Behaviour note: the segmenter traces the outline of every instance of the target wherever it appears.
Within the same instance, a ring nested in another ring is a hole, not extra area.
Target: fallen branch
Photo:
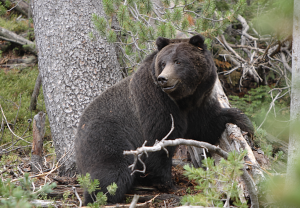
[[[16,4],[13,1],[9,0],[0,0],[0,3],[1,1],[4,5],[6,1],[8,1],[12,3],[10,4],[15,4],[10,10],[7,11],[10,11],[14,9],[21,13],[21,14],[26,16],[27,18],[28,14],[31,15],[30,7],[28,3],[24,1],[20,0],[16,3]]]
[[[129,208],[135,208],[137,204],[139,197],[138,195],[134,195],[134,196],[130,205]]]
[[[160,195],[158,194],[151,199],[143,203],[137,203],[136,202],[135,207],[145,207],[146,205],[152,203],[150,202],[154,202],[152,201]],[[125,204],[121,205],[123,204],[118,204],[118,207],[121,208],[130,208],[130,207],[132,203],[130,204]],[[114,208],[117,206],[115,205],[111,206],[103,206],[106,208]],[[135,196],[137,196],[136,194]]]
[[[36,55],[37,53],[36,47],[35,43],[22,37],[22,36],[17,35],[17,34],[2,27],[0,27],[0,39],[1,39],[12,42],[22,45],[23,47],[32,53]]]
[[[79,207],[82,207],[82,201],[76,189],[77,188],[73,186],[72,189],[74,192],[76,197],[79,201]]]
[[[124,151],[123,154],[126,155],[134,155],[134,160],[137,161],[140,155],[145,154],[143,153],[147,154],[149,152],[156,152],[161,150],[165,150],[166,152],[166,147],[171,146],[185,145],[189,146],[193,146],[201,148],[204,148],[211,152],[214,152],[226,159],[227,159],[228,155],[228,153],[221,149],[221,148],[206,142],[202,142],[194,140],[188,139],[179,138],[174,140],[170,140],[156,141],[156,143],[152,146],[145,146],[146,142],[144,143],[142,147],[140,147],[135,150]],[[145,173],[145,169],[138,171],[140,172]],[[137,162],[133,163],[136,164],[136,163]]]
[[[46,114],[41,111],[42,112],[40,112],[34,116],[33,121],[33,139],[31,155],[31,159],[32,171],[34,172],[38,172],[38,170],[36,167],[36,165],[41,166],[43,165],[43,159],[42,161],[43,151],[43,139],[45,132],[45,116]]]

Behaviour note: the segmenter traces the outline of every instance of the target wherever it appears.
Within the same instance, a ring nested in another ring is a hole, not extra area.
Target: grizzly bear
[[[83,174],[89,173],[92,179],[99,179],[101,191],[106,192],[106,187],[114,182],[119,186],[115,195],[108,195],[108,202],[114,203],[122,201],[124,195],[132,186],[136,182],[168,188],[172,186],[171,173],[172,157],[176,147],[168,147],[169,158],[164,150],[150,154],[142,160],[146,163],[146,174],[135,173],[133,176],[128,166],[133,163],[133,156],[123,156],[123,150],[134,150],[143,145],[144,141],[147,140],[147,146],[153,145],[156,140],[161,140],[170,130],[172,124],[170,114],[173,116],[175,129],[167,139],[172,140],[178,138],[185,138],[208,142],[215,145],[225,128],[226,123],[236,123],[243,131],[252,132],[252,125],[248,118],[237,109],[223,109],[217,100],[212,94],[213,87],[217,78],[217,71],[212,56],[204,43],[204,38],[200,35],[196,35],[188,39],[168,39],[160,37],[156,40],[157,50],[147,57],[142,63],[140,67],[134,74],[108,89],[94,100],[85,110],[82,115],[78,127],[75,141],[76,161],[79,172]],[[85,204],[93,201],[89,194],[85,192]]]

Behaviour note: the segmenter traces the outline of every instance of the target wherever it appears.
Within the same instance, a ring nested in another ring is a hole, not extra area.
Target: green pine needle
[[[124,26],[124,23],[129,20],[129,17],[128,10],[127,6],[123,5],[122,4],[119,8],[119,10],[117,12],[117,18],[120,25],[120,26]]]
[[[108,42],[112,43],[116,42],[117,38],[117,36],[114,30],[110,29],[112,30],[109,30],[107,34],[107,38]]]
[[[182,9],[178,8],[176,8],[173,13],[172,16],[172,20],[176,23],[180,22],[183,16],[182,11]]]
[[[103,3],[103,7],[105,12],[108,16],[112,16],[113,15],[115,11],[113,3],[113,1],[109,0],[104,0],[102,1]]]
[[[187,30],[189,26],[189,22],[187,18],[188,17],[184,17],[183,21],[181,23],[181,28],[183,31]]]
[[[101,36],[105,36],[106,34],[107,22],[105,18],[104,17],[100,17],[96,14],[92,14],[92,21],[94,24],[96,29],[100,34]]]

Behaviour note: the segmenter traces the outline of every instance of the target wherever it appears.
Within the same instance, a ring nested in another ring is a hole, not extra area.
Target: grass
[[[6,29],[14,32],[18,34],[19,33],[24,32],[28,30],[28,20],[22,19],[18,21],[17,20],[18,15],[12,15],[8,17],[5,17],[1,16],[0,19],[0,26]]]
[[[38,98],[37,106],[37,110],[32,113],[29,109],[31,97],[35,84],[36,79],[38,75],[38,71],[37,66],[24,69],[20,71],[18,70],[11,70],[7,72],[0,70],[0,103],[3,109],[5,115],[10,125],[18,136],[27,137],[27,140],[31,142],[32,138],[31,125],[30,126],[27,119],[32,119],[34,115],[41,111],[45,112],[45,108],[43,98],[43,94],[40,89],[40,94]],[[8,143],[12,141],[12,135],[5,124],[4,132],[0,132],[0,145]],[[50,134],[49,131],[49,123],[46,123],[46,134]],[[25,145],[25,142],[20,141],[17,145]],[[0,114],[0,119],[2,119],[2,114]]]

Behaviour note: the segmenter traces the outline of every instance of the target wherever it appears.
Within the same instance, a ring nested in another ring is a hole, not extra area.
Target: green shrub
[[[184,174],[191,180],[193,180],[198,184],[196,188],[200,193],[193,195],[188,195],[184,196],[182,200],[182,204],[188,203],[192,205],[212,207],[223,207],[225,202],[221,199],[230,198],[234,205],[240,207],[248,207],[246,203],[242,203],[239,198],[239,195],[242,190],[238,186],[238,180],[242,173],[241,169],[243,168],[244,164],[244,157],[246,154],[246,152],[238,153],[234,151],[229,153],[227,161],[222,158],[218,164],[214,166],[214,159],[208,158],[203,161],[203,165],[206,169],[191,167],[187,165],[183,167],[186,170]]]
[[[242,13],[246,4],[244,0],[232,0],[220,2],[216,0],[192,1],[194,0],[163,0],[161,5],[156,4],[149,0],[132,0],[126,1],[112,0],[104,0],[103,5],[107,18],[98,16],[95,14],[92,15],[92,20],[97,30],[101,36],[106,38],[110,42],[116,42],[121,49],[121,54],[119,54],[121,61],[129,71],[134,69],[142,59],[154,49],[157,49],[154,45],[154,40],[159,36],[170,38],[175,38],[178,31],[185,35],[199,33],[206,37],[206,44],[210,47],[212,39],[218,35],[223,33],[223,30],[233,21],[237,15]],[[113,19],[114,15],[118,19],[119,26],[113,25],[115,21]],[[95,37],[94,35],[90,34],[90,37]],[[157,6],[161,7],[157,10]]]
[[[56,188],[56,183],[48,184],[48,183],[40,188],[39,190],[33,191],[31,189],[32,184],[32,180],[29,178],[29,174],[25,172],[24,178],[19,179],[18,184],[14,183],[9,179],[5,180],[4,179],[0,179],[0,194],[1,198],[0,202],[0,206],[4,208],[31,208],[35,207],[35,206],[31,204],[31,201],[37,198],[39,195],[44,194],[50,193],[55,186]]]
[[[108,192],[105,193],[105,194],[102,192],[98,192],[96,196],[93,192],[95,191],[99,191],[100,190],[99,185],[100,184],[98,179],[91,180],[89,172],[84,176],[80,176],[78,177],[78,181],[81,187],[89,193],[94,201],[94,203],[93,204],[89,203],[88,206],[90,207],[97,208],[106,204],[107,202],[107,196],[106,196],[108,193],[112,195],[114,195],[116,192],[117,188],[118,188],[116,183],[113,183],[107,187]]]

